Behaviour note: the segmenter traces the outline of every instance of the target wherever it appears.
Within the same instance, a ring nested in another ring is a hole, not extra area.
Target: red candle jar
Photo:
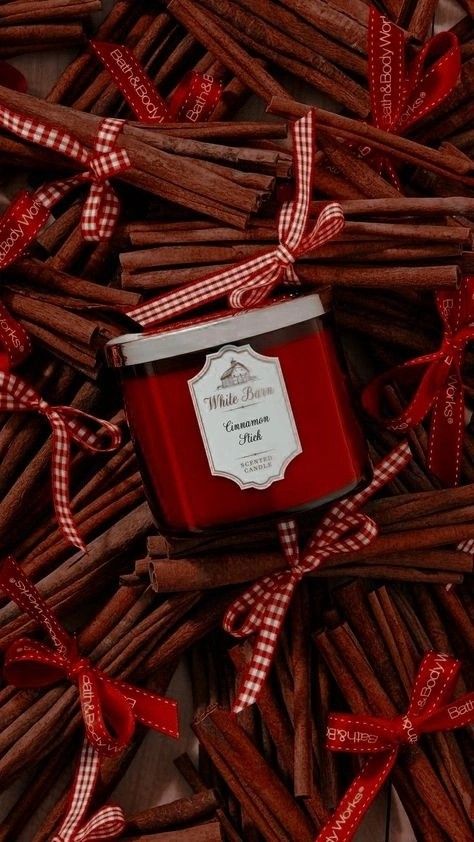
[[[345,376],[341,368],[327,315],[317,294],[278,302],[262,308],[178,326],[148,334],[128,334],[110,341],[106,349],[109,365],[120,368],[126,412],[152,510],[161,530],[173,534],[196,532],[262,518],[277,518],[321,505],[352,492],[368,475],[367,449],[351,405]]]

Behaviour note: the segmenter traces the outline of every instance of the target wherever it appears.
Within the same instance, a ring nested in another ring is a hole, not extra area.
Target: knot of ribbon
[[[120,213],[120,201],[109,181],[112,176],[117,175],[130,167],[131,163],[127,151],[116,146],[118,136],[122,130],[125,121],[113,118],[106,118],[101,124],[91,152],[73,137],[64,133],[58,138],[51,137],[51,132],[45,135],[42,144],[58,150],[85,165],[86,169],[78,175],[43,186],[35,194],[36,200],[49,209],[73,188],[84,183],[91,183],[90,189],[82,210],[81,225],[82,235],[85,240],[97,242],[109,239],[112,235]]]
[[[331,714],[328,719],[327,734],[327,747],[334,751],[372,754],[350,786],[332,816],[317,837],[317,842],[348,842],[353,838],[362,819],[395,765],[400,748],[404,745],[415,745],[424,733],[452,730],[474,722],[474,692],[469,693],[451,702],[461,665],[459,661],[445,654],[430,652],[422,660],[416,677],[407,713],[391,718],[374,717],[361,714]]]
[[[121,835],[126,827],[126,820],[122,809],[115,805],[108,805],[99,809],[87,820],[88,814],[100,771],[100,759],[98,754],[85,739],[82,747],[73,785],[69,798],[66,814],[58,833],[53,837],[52,842],[90,842],[101,839],[115,838]]]
[[[65,538],[80,549],[85,550],[85,545],[76,528],[71,510],[69,496],[70,450],[70,444],[73,440],[82,448],[90,452],[109,452],[117,449],[121,440],[120,429],[113,423],[93,416],[73,407],[63,406],[51,406],[30,386],[14,374],[0,370],[0,411],[13,411],[38,412],[47,418],[52,428],[52,486],[54,507],[59,524]],[[92,424],[99,428],[96,432],[91,429]]]
[[[371,518],[359,511],[369,498],[398,474],[412,457],[407,443],[403,442],[375,467],[372,481],[366,488],[352,496],[333,505],[310,539],[302,555],[299,550],[297,524],[292,520],[279,523],[280,544],[289,568],[257,580],[234,601],[228,609],[223,620],[224,629],[236,637],[241,638],[255,634],[256,638],[250,662],[243,673],[233,708],[236,713],[255,702],[266,680],[274,655],[282,626],[296,586],[304,576],[311,573],[333,556],[356,551],[370,543],[377,536],[377,526]]]
[[[439,33],[425,43],[411,61],[407,59],[407,45],[404,31],[371,5],[369,18],[368,67],[372,122],[376,127],[398,135],[404,134],[434,109],[451,93],[458,81],[461,67],[461,54],[458,39],[454,33],[447,31]],[[385,174],[396,187],[400,189],[398,176],[391,160],[365,146],[359,153],[367,156],[378,171]]]
[[[233,309],[249,308],[260,305],[280,282],[299,283],[293,264],[300,257],[322,246],[340,233],[344,225],[344,218],[341,206],[337,203],[329,203],[321,212],[314,226],[308,231],[308,227],[314,170],[315,142],[315,113],[311,111],[293,125],[293,148],[295,179],[295,195],[292,201],[286,202],[281,207],[278,222],[279,245],[260,254],[155,298],[129,311],[128,315],[145,328],[174,318],[226,296]]]
[[[60,624],[31,581],[24,574],[11,556],[7,556],[0,564],[0,590],[6,594],[32,619],[46,630],[53,643],[54,648],[27,638],[20,638],[9,645],[5,653],[4,670],[6,681],[19,688],[34,688],[45,687],[67,678],[78,686],[81,709],[87,738],[92,746],[101,754],[112,756],[122,751],[131,742],[136,720],[168,736],[178,737],[177,706],[176,702],[108,676],[78,652],[77,643]]]
[[[365,410],[388,429],[394,431],[402,431],[421,423],[431,411],[429,442],[427,460],[430,470],[446,485],[455,485],[459,482],[465,423],[464,388],[462,377],[462,367],[466,346],[474,340],[473,308],[474,276],[464,277],[459,290],[438,290],[435,295],[437,307],[443,326],[443,338],[439,348],[435,351],[400,364],[372,380],[363,391],[362,402]],[[396,417],[386,417],[383,412],[384,390],[390,383],[412,388],[415,383],[415,390],[405,409]],[[419,371],[422,377],[418,380]]]
[[[50,209],[73,189],[85,183],[91,184],[82,212],[81,227],[84,239],[95,242],[109,239],[112,235],[120,212],[120,202],[108,179],[132,166],[127,151],[116,145],[125,121],[107,117],[101,122],[92,150],[83,145],[76,137],[59,127],[11,110],[0,103],[0,126],[18,137],[54,150],[68,157],[84,168],[82,172],[67,178],[51,182],[40,187],[33,193],[22,191],[17,195],[0,219],[0,268],[6,268],[22,255],[39,231],[48,221]]]

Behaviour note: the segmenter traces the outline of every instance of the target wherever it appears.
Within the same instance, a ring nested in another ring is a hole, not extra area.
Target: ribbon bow
[[[100,125],[92,153],[72,136],[62,132],[58,138],[56,130],[37,126],[35,133],[43,129],[46,133],[41,143],[64,153],[87,167],[85,171],[68,179],[56,181],[39,189],[36,193],[36,200],[49,209],[72,189],[84,183],[92,183],[83,208],[81,222],[82,235],[85,240],[94,242],[106,240],[112,236],[120,211],[120,202],[108,179],[130,167],[131,163],[127,151],[116,147],[117,140],[125,121],[113,118],[106,118]]]
[[[467,344],[474,340],[473,308],[474,276],[464,278],[459,290],[450,291],[440,290],[436,292],[436,303],[443,324],[444,334],[440,347],[437,351],[408,361],[375,378],[363,391],[362,402],[367,412],[391,431],[402,431],[418,424],[431,412],[429,443],[427,460],[430,469],[445,485],[456,485],[459,481],[465,422],[464,411],[464,387],[462,379],[462,365]],[[413,396],[404,411],[396,417],[390,418],[384,417],[382,410],[384,390],[389,383],[397,382],[401,386],[412,385],[420,368],[423,373]]]
[[[231,307],[236,309],[252,307],[261,303],[281,281],[293,283],[299,282],[293,265],[297,258],[323,245],[337,235],[344,227],[344,217],[340,204],[330,203],[324,208],[312,230],[306,232],[309,216],[314,169],[315,141],[315,113],[311,111],[293,125],[294,164],[296,187],[296,194],[293,201],[282,204],[278,222],[279,245],[258,255],[153,299],[128,312],[129,316],[145,327],[168,320],[228,295]]]
[[[4,670],[7,682],[19,688],[46,687],[65,678],[78,686],[82,714],[88,740],[100,754],[115,755],[128,745],[133,735],[136,720],[164,734],[178,737],[177,702],[143,690],[108,676],[86,658],[80,656],[75,639],[68,634],[58,621],[33,584],[24,574],[11,556],[7,556],[2,562],[0,568],[0,587],[26,614],[47,631],[53,643],[54,649],[28,638],[18,638],[5,651]]]
[[[118,805],[108,805],[96,811],[87,822],[86,817],[89,810],[100,771],[100,761],[99,756],[86,739],[83,744],[73,786],[69,800],[67,812],[60,829],[51,842],[91,842],[102,839],[115,838],[121,835],[125,829],[126,823],[123,811]]]
[[[331,714],[328,721],[327,734],[327,747],[332,750],[375,754],[366,763],[345,794],[333,815],[317,837],[317,842],[349,842],[353,837],[363,817],[395,765],[400,748],[404,745],[415,745],[420,736],[426,733],[451,730],[474,722],[474,692],[467,694],[449,703],[455,688],[461,664],[448,655],[430,652],[423,659],[419,668],[406,714],[388,719],[357,714]]]
[[[124,124],[123,120],[107,118],[101,122],[92,152],[75,137],[59,127],[27,117],[0,104],[0,126],[21,138],[54,150],[76,161],[85,168],[83,172],[42,186],[32,194],[27,191],[20,192],[0,219],[0,268],[5,268],[13,263],[25,250],[49,218],[50,209],[73,189],[85,183],[92,184],[82,212],[81,226],[84,239],[93,242],[109,239],[112,235],[120,212],[120,202],[108,179],[130,167],[131,163],[127,151],[117,147],[117,140]]]
[[[461,63],[461,55],[458,40],[454,33],[448,31],[439,33],[424,44],[412,61],[407,61],[405,32],[372,6],[370,10],[368,55],[372,121],[376,127],[395,134],[404,134],[416,123],[436,108],[453,90],[459,78]],[[399,179],[391,160],[365,147],[359,153],[368,156],[380,173],[385,172],[396,187],[400,189]]]
[[[120,430],[115,424],[95,417],[75,408],[66,406],[51,406],[30,386],[14,374],[0,371],[0,411],[15,411],[38,412],[47,418],[52,428],[52,485],[54,506],[59,524],[65,538],[80,549],[85,550],[85,546],[75,526],[69,499],[70,441],[73,440],[88,452],[109,452],[117,449],[121,440]],[[99,426],[98,432],[94,432],[87,427],[92,424]]]
[[[255,633],[257,637],[250,662],[243,675],[233,708],[236,713],[255,702],[269,672],[283,622],[291,601],[296,586],[304,576],[315,570],[331,556],[358,550],[370,543],[377,536],[377,527],[374,521],[359,510],[372,495],[395,477],[412,458],[408,445],[404,441],[375,467],[372,481],[364,490],[334,505],[326,515],[310,540],[302,557],[299,552],[297,526],[294,520],[279,523],[280,542],[289,568],[258,580],[233,602],[227,611],[223,623],[224,629],[236,637],[243,638]]]

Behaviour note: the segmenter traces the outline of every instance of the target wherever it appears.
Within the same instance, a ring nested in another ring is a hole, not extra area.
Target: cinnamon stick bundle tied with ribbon
[[[407,46],[405,32],[371,5],[369,19],[368,42],[369,80],[372,122],[378,128],[396,134],[404,134],[423,118],[434,110],[454,89],[459,79],[461,67],[461,50],[456,35],[449,31],[439,33],[425,43],[412,61],[407,60]],[[360,154],[367,157],[380,174],[385,174],[399,190],[400,184],[394,164],[388,157],[373,151],[369,146],[359,147]]]
[[[70,448],[72,440],[89,453],[104,453],[116,451],[122,442],[121,430],[117,425],[89,414],[71,406],[50,406],[35,389],[11,371],[28,357],[32,349],[31,339],[24,326],[13,317],[3,303],[0,302],[0,409],[9,412],[38,412],[48,420],[52,428],[52,489],[53,503],[60,528],[66,540],[85,552],[86,547],[75,525],[69,498],[70,460]],[[98,427],[97,432],[92,427]]]
[[[127,151],[115,145],[124,124],[122,120],[107,118],[101,122],[92,152],[75,137],[58,126],[25,116],[0,104],[0,125],[18,137],[59,152],[85,168],[82,172],[69,178],[50,182],[32,193],[25,191],[18,194],[0,220],[0,270],[8,267],[23,253],[47,221],[52,207],[73,189],[84,184],[90,184],[90,190],[83,208],[81,223],[82,234],[85,240],[96,242],[109,239],[112,235],[120,213],[120,202],[108,179],[129,168],[131,164]]]
[[[295,182],[295,196],[292,201],[283,203],[278,222],[279,245],[258,255],[183,286],[178,289],[150,300],[129,311],[128,315],[142,326],[148,328],[228,296],[232,308],[237,309],[257,306],[263,302],[280,282],[299,283],[294,265],[297,258],[320,247],[336,236],[344,227],[344,216],[339,203],[328,203],[321,212],[314,227],[308,231],[315,158],[315,116],[311,110],[293,125],[293,139]]]
[[[47,631],[54,648],[27,638],[20,638],[9,645],[5,653],[4,672],[7,682],[19,688],[33,688],[46,687],[65,678],[78,686],[82,714],[87,738],[94,749],[102,755],[113,756],[122,751],[132,740],[136,720],[161,733],[177,738],[179,734],[176,702],[108,676],[80,654],[75,639],[66,632],[31,581],[24,574],[11,556],[7,556],[0,564],[0,590],[7,595],[31,618]]]
[[[244,670],[233,707],[233,712],[239,712],[256,701],[265,682],[272,663],[282,626],[296,587],[303,577],[317,569],[332,555],[356,551],[370,543],[377,535],[377,524],[368,516],[359,511],[371,496],[392,480],[410,462],[411,454],[408,444],[403,442],[376,466],[372,481],[364,490],[334,505],[326,515],[310,540],[303,554],[299,551],[297,526],[294,520],[279,523],[279,533],[282,550],[288,563],[288,568],[256,581],[234,601],[226,613],[223,623],[224,629],[240,639],[256,633],[251,660]]]
[[[459,484],[465,423],[464,386],[462,376],[462,366],[467,345],[474,340],[473,311],[474,276],[468,276],[463,279],[459,290],[440,289],[434,294],[444,333],[440,348],[432,353],[423,355],[395,367],[375,378],[363,391],[362,402],[366,411],[387,429],[394,431],[404,431],[419,424],[431,413],[429,442],[427,459],[429,468],[447,486]],[[413,386],[421,369],[422,374],[413,396],[402,413],[395,417],[387,418],[383,411],[384,390],[387,385],[395,383],[402,387]]]
[[[403,746],[416,745],[422,735],[430,732],[447,731],[463,727],[474,722],[474,691],[451,701],[461,667],[460,661],[442,653],[430,652],[423,659],[418,669],[407,713],[390,719],[359,714],[330,714],[327,729],[327,747],[333,751],[372,754],[346,792],[331,818],[318,835],[316,842],[351,842],[364,816],[395,765],[399,752]]]

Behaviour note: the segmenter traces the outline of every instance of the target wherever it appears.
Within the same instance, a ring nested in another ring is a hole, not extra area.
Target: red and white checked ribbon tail
[[[126,150],[117,147],[117,140],[125,121],[107,117],[100,124],[93,151],[84,146],[76,137],[59,127],[13,111],[0,103],[0,125],[16,136],[31,142],[54,150],[77,162],[87,168],[84,172],[67,179],[55,181],[38,189],[35,194],[36,200],[46,208],[50,208],[74,188],[84,183],[91,183],[90,192],[83,209],[82,220],[82,232],[85,239],[93,241],[108,239],[112,235],[120,210],[120,202],[107,179],[132,166]]]
[[[336,203],[329,203],[321,213],[313,229],[307,233],[313,180],[315,147],[315,113],[311,111],[293,125],[294,164],[295,174],[295,198],[290,202],[284,204],[280,212],[278,228],[280,241],[277,247],[173,291],[151,300],[129,311],[128,315],[145,328],[174,318],[219,299],[228,296],[233,308],[247,308],[262,302],[280,281],[285,280],[295,283],[297,279],[293,266],[296,259],[326,243],[340,232],[345,224],[341,206]]]
[[[299,550],[297,526],[294,520],[279,523],[280,544],[289,566],[285,569],[256,581],[235,600],[228,609],[223,620],[223,628],[236,637],[241,638],[256,634],[251,660],[243,673],[232,711],[237,713],[256,701],[265,682],[272,663],[282,626],[296,586],[303,577],[313,571],[332,555],[356,551],[369,544],[377,536],[377,527],[374,521],[359,510],[374,494],[393,479],[410,461],[411,453],[407,443],[403,442],[376,466],[371,483],[366,488],[352,496],[335,504],[326,515],[312,536],[302,557]]]
[[[80,549],[85,551],[85,546],[75,526],[69,499],[70,452],[70,444],[73,439],[81,448],[91,452],[110,452],[116,450],[121,441],[121,433],[118,426],[104,419],[100,419],[72,407],[62,406],[51,406],[30,386],[14,374],[0,371],[0,411],[15,411],[38,412],[47,418],[52,428],[52,486],[54,507],[60,527],[65,538]],[[97,432],[90,429],[91,425],[99,427]]]
[[[91,842],[95,840],[116,838],[124,832],[126,825],[126,821],[123,811],[119,806],[109,805],[98,810],[86,821],[99,777],[100,767],[100,759],[98,754],[86,739],[83,744],[79,761],[72,789],[70,793],[67,812],[60,829],[51,842]]]

